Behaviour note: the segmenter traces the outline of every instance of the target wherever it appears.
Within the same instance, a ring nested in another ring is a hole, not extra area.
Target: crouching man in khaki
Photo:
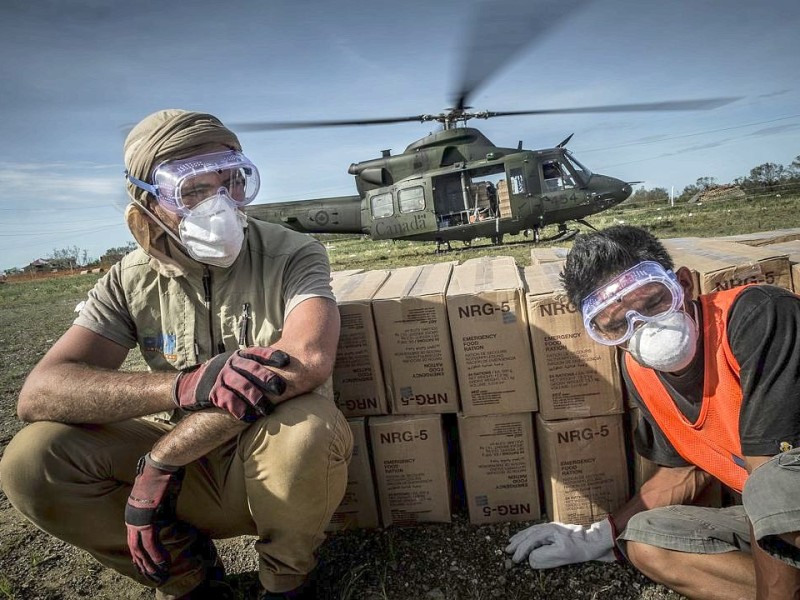
[[[244,156],[237,137],[212,115],[168,109],[146,117],[126,138],[124,153],[129,198],[126,220],[140,247],[117,263],[95,286],[76,320],[31,372],[21,391],[17,413],[29,424],[8,445],[0,465],[3,490],[15,508],[43,530],[92,554],[99,562],[156,590],[157,599],[225,598],[224,571],[212,539],[254,534],[264,599],[314,597],[309,581],[323,532],[345,491],[352,439],[348,424],[332,401],[330,379],[339,333],[339,315],[330,286],[330,268],[324,248],[310,237],[246,217],[241,210],[259,191],[259,170]],[[149,372],[120,372],[129,351],[137,345],[149,367]]]

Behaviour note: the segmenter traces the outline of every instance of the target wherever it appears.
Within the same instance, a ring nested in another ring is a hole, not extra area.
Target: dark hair
[[[618,225],[599,231],[579,235],[567,256],[564,268],[559,276],[571,302],[579,308],[584,298],[604,283],[625,270],[643,261],[654,261],[660,263],[665,269],[673,270],[674,262],[661,242],[648,231],[634,226]]]

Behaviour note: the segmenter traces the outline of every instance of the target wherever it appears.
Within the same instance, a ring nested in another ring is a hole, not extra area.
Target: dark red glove
[[[175,522],[175,508],[185,471],[183,467],[173,467],[157,463],[148,454],[138,460],[137,473],[125,510],[125,521],[127,529],[127,541],[134,565],[145,576],[157,583],[163,583],[169,575],[170,558],[159,538],[159,533],[162,528]]]
[[[193,411],[216,407],[226,410],[237,419],[250,422],[271,413],[275,406],[266,395],[280,396],[286,389],[286,381],[269,367],[285,368],[291,360],[285,352],[268,347],[252,347],[218,355],[204,363],[180,372],[173,385],[173,400],[177,406],[185,410]]]

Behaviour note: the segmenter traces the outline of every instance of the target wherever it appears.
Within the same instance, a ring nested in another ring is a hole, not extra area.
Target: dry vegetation
[[[676,599],[680,596],[650,582],[627,565],[589,564],[536,573],[525,566],[512,566],[501,550],[509,535],[527,524],[517,523],[474,527],[467,522],[463,508],[456,507],[453,524],[342,533],[331,537],[321,548],[320,598],[353,599],[488,599],[499,598]],[[54,599],[75,600],[79,598],[134,599],[152,598],[152,592],[101,567],[86,554],[49,537],[25,521],[0,494],[0,599]],[[0,453],[23,424],[15,416],[16,396],[28,371],[72,321],[75,307],[99,276],[91,274],[33,280],[23,278],[0,284]],[[798,226],[798,198],[766,198],[705,206],[620,206],[591,220],[597,228],[621,222],[646,226],[661,237],[718,236]],[[373,269],[446,260],[463,260],[483,255],[513,255],[521,265],[529,265],[531,244],[518,235],[503,247],[492,247],[487,240],[477,240],[472,247],[435,255],[433,245],[404,242],[371,242],[359,238],[325,239],[334,269]],[[255,555],[250,538],[224,541],[220,546],[229,571],[228,581],[240,599],[255,598],[257,588]],[[141,365],[134,356],[127,365],[136,369]]]

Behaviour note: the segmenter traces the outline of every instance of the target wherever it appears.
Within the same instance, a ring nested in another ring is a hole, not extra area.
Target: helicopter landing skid
[[[555,242],[566,241],[572,239],[580,231],[577,229],[566,229],[560,231],[554,235],[549,237],[542,237],[536,236],[535,240],[537,243],[542,242]]]
[[[435,253],[438,254],[448,252],[452,250],[449,240],[445,241],[441,239],[436,239],[436,246]]]
[[[541,241],[545,242],[554,241],[566,241],[573,238],[579,233],[578,229],[565,230],[567,231],[560,232],[554,236],[547,238],[541,238],[540,242]]]

